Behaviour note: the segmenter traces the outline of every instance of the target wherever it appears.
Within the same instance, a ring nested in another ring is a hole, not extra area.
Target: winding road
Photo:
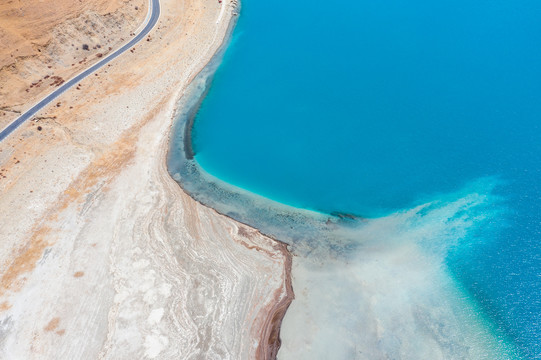
[[[160,16],[160,9],[159,0],[150,0],[149,13],[147,16],[148,21],[144,28],[132,39],[120,48],[99,61],[63,84],[31,108],[22,114],[5,128],[0,133],[0,141],[2,141],[26,121],[31,118],[43,108],[67,90],[108,63],[110,62],[123,53],[131,48],[146,36],[155,26]]]

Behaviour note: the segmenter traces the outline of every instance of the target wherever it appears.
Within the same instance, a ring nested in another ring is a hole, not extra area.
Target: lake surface
[[[524,0],[478,1],[343,1],[269,1],[243,0],[240,18],[230,45],[195,120],[192,136],[196,162],[209,174],[228,183],[284,204],[325,214],[345,213],[378,221],[392,217],[403,224],[393,237],[423,239],[422,248],[431,248],[431,236],[446,247],[441,256],[444,271],[490,329],[496,342],[511,342],[525,359],[541,357],[541,2]],[[482,197],[482,205],[453,207],[453,212],[440,211],[472,195]],[[426,203],[435,204],[415,213],[424,223],[395,216]],[[428,218],[432,230],[436,224],[445,224],[435,232],[426,231]],[[468,225],[454,221],[466,217]],[[422,235],[410,229],[425,229]]]

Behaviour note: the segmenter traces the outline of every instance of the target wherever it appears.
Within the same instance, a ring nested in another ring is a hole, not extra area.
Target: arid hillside
[[[4,127],[20,113],[50,91],[51,87],[59,86],[64,81],[111,51],[128,39],[133,31],[142,23],[146,16],[148,4],[146,0],[9,0],[0,2],[0,129]]]

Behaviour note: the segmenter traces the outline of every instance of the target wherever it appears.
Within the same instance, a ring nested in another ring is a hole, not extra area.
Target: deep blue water
[[[231,44],[196,119],[193,136],[197,162],[209,173],[230,183],[286,204],[329,213],[337,211],[375,218],[431,200],[444,200],[446,193],[456,192],[474,180],[489,177],[497,180],[496,194],[501,200],[493,206],[501,209],[485,229],[470,236],[479,238],[451,251],[447,262],[453,274],[492,321],[496,330],[516,343],[526,358],[541,358],[541,2],[531,0],[467,1],[388,0],[374,1],[267,1],[243,0],[241,15]]]

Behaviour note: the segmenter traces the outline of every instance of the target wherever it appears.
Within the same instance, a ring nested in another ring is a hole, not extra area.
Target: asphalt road
[[[152,29],[158,21],[160,13],[160,9],[159,0],[151,0],[150,12],[151,11],[149,20],[145,27],[131,40],[119,49],[105,57],[97,63],[88,68],[73,78],[63,84],[42,100],[31,108],[22,114],[5,128],[0,133],[0,141],[4,140],[7,137],[23,123],[31,118],[43,108],[67,90],[79,82],[119,56],[127,50],[131,49],[134,45],[144,38]]]

